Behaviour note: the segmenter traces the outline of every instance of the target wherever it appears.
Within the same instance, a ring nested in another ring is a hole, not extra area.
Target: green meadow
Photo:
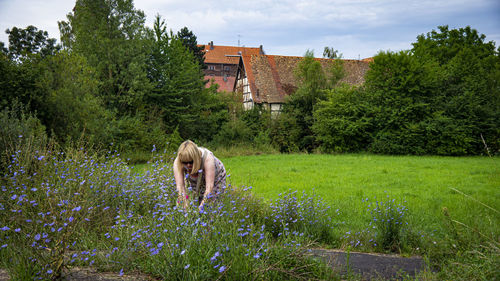
[[[227,157],[223,161],[230,176],[230,183],[234,186],[250,186],[254,195],[268,201],[275,199],[283,192],[292,191],[314,193],[320,196],[331,206],[333,211],[338,211],[338,235],[351,231],[363,231],[369,222],[370,216],[366,209],[367,205],[372,202],[394,199],[409,209],[408,220],[414,231],[440,239],[448,233],[442,228],[447,227],[446,218],[463,224],[464,232],[469,227],[476,230],[489,237],[500,237],[498,229],[500,218],[498,211],[500,206],[500,158],[474,157],[399,156],[387,156],[356,154],[334,155],[300,154],[289,155],[266,155]]]

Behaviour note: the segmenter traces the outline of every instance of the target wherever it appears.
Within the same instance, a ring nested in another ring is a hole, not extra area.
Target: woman
[[[187,140],[180,145],[174,163],[173,168],[178,194],[178,203],[183,202],[184,209],[189,206],[189,196],[186,188],[184,179],[186,178],[189,185],[195,193],[195,198],[197,197],[200,211],[209,198],[215,197],[219,193],[223,191],[226,185],[226,172],[224,166],[221,161],[214,156],[212,152],[205,148],[199,147],[192,141]]]

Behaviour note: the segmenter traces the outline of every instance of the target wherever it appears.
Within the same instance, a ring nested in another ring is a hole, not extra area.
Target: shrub
[[[330,207],[325,205],[322,199],[314,194],[310,196],[303,192],[301,196],[297,197],[295,192],[289,192],[279,195],[279,198],[273,201],[270,205],[270,212],[266,218],[266,225],[275,237],[287,236],[291,233],[296,235],[305,236],[313,240],[327,244],[333,243],[332,224],[332,219],[329,213]]]
[[[11,165],[12,158],[16,151],[22,150],[26,152],[25,155],[29,155],[34,152],[44,150],[48,140],[45,132],[45,128],[34,115],[25,113],[23,107],[15,101],[12,107],[0,111],[0,174],[2,175],[7,172],[7,166]]]
[[[37,278],[47,279],[59,277],[66,263],[64,260],[68,252],[76,250],[81,246],[75,244],[84,237],[100,231],[111,222],[117,206],[116,195],[120,193],[129,169],[117,158],[111,158],[105,162],[98,158],[89,156],[81,149],[66,153],[47,150],[38,151],[26,150],[19,150],[14,154],[7,173],[3,178],[2,191],[0,199],[0,223],[3,227],[0,236],[0,241],[5,250],[2,262],[14,279],[23,279],[27,271]],[[86,248],[83,252],[88,256],[92,255]],[[68,263],[73,263],[77,259],[73,259]]]
[[[333,89],[328,92],[328,98],[324,101],[319,101],[314,111],[314,120],[313,129],[316,138],[320,143],[320,150],[327,152],[349,152],[366,150],[370,142],[373,129],[373,121],[370,112],[370,107],[366,100],[365,96],[366,92],[360,89],[344,86]]]
[[[400,248],[404,230],[407,225],[406,218],[408,210],[404,205],[395,203],[395,199],[390,200],[388,196],[386,201],[377,201],[368,205],[368,211],[370,212],[371,216],[370,226],[375,230],[375,242],[374,246],[385,250],[396,251]]]

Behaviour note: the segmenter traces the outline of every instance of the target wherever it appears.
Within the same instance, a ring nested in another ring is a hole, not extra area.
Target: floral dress
[[[201,171],[202,170],[201,176],[200,183],[198,183],[200,176],[193,177],[188,173],[187,177],[189,185],[192,189],[199,197],[199,203],[203,199],[206,189],[205,173],[203,165],[206,158],[208,154],[212,155],[214,160],[215,172],[214,185],[212,191],[212,196],[215,196],[220,193],[223,192],[226,187],[226,172],[225,168],[223,164],[219,159],[214,156],[212,152],[205,148],[200,148],[202,151]],[[197,185],[200,189],[198,191]],[[200,173],[197,174],[200,175]]]

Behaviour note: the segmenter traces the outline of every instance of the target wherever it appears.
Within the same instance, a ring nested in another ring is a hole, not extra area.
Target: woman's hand
[[[189,200],[188,196],[185,196],[181,194],[179,194],[178,197],[177,201],[177,205],[181,205],[182,203],[183,208],[187,211],[189,207],[190,203],[189,205]]]

